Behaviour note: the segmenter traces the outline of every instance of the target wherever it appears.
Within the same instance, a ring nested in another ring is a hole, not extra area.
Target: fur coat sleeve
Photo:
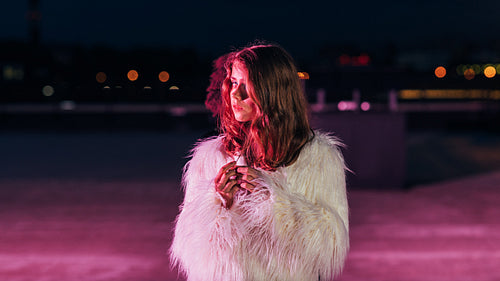
[[[348,223],[348,209],[345,184],[345,166],[336,139],[316,131],[314,139],[303,148],[296,162],[290,166],[281,168],[274,172],[260,171],[256,191],[249,193],[241,191],[236,194],[233,206],[228,210],[221,206],[221,202],[215,190],[214,179],[221,167],[234,159],[227,156],[222,147],[220,138],[209,139],[198,144],[193,151],[192,158],[186,166],[183,180],[185,196],[176,224],[173,242],[171,248],[171,259],[186,275],[189,281],[209,280],[214,281],[331,280],[341,272],[349,248]]]

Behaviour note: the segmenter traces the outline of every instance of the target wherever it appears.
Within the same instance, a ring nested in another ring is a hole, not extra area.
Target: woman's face
[[[233,64],[230,78],[231,84],[230,96],[231,100],[231,106],[235,119],[240,122],[246,122],[252,120],[256,114],[257,110],[257,107],[250,97],[247,91],[250,82],[248,78],[248,72],[245,66],[237,61]]]

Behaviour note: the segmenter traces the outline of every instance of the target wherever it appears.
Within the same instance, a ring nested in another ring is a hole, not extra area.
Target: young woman
[[[293,60],[282,48],[272,45],[256,45],[230,54],[226,63],[227,76],[222,87],[222,109],[220,113],[221,135],[198,143],[192,152],[192,158],[185,167],[183,182],[185,189],[185,197],[177,220],[171,254],[173,264],[179,266],[190,281],[212,280],[216,281],[331,280],[341,272],[349,246],[348,227],[348,209],[345,185],[345,165],[336,139],[326,134],[310,129],[307,114],[307,107]]]

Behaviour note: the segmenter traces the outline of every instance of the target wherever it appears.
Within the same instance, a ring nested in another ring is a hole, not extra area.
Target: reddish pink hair
[[[210,77],[210,83],[207,89],[207,96],[205,102],[206,107],[211,111],[213,116],[219,115],[220,114],[222,98],[221,97],[221,90],[222,84],[227,75],[225,67],[225,63],[228,56],[228,54],[225,54],[216,59],[213,63],[213,71]]]

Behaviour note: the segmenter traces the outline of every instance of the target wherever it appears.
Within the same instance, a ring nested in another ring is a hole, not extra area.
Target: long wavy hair
[[[241,155],[245,157],[247,164],[254,167],[272,171],[281,166],[288,166],[295,162],[302,148],[307,142],[311,135],[307,109],[307,103],[300,83],[295,64],[291,56],[281,47],[274,45],[255,45],[230,54],[225,64],[227,75],[222,86],[222,109],[219,114],[220,126],[225,137],[223,139],[226,152],[230,155]],[[249,96],[257,107],[256,113],[252,120],[245,122],[239,122],[235,119],[231,104],[231,84],[232,66],[237,61],[248,70],[248,81],[247,89]]]
[[[229,54],[225,54],[216,59],[213,63],[213,71],[210,77],[210,83],[206,90],[207,94],[205,102],[205,106],[212,112],[212,116],[214,117],[220,114],[221,108],[221,92],[222,84],[227,75],[225,67],[225,63]]]

